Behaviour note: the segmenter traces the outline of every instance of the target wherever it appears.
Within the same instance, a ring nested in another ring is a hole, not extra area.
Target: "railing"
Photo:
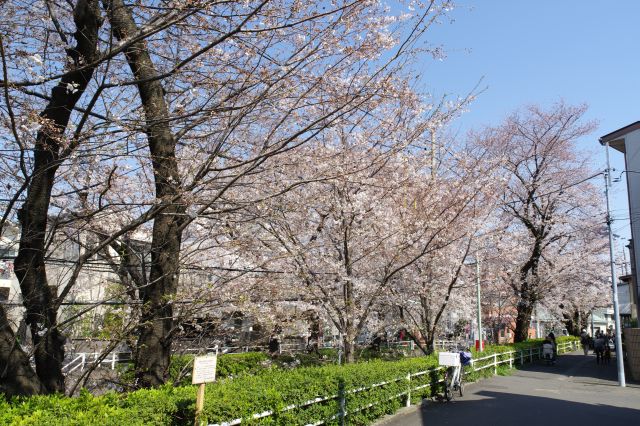
[[[93,352],[91,353],[75,353],[71,361],[62,367],[63,374],[69,374],[78,369],[82,372],[87,365],[99,363],[99,365],[107,364],[113,371],[117,362],[128,362],[131,360],[130,353],[122,353],[112,352],[108,358],[100,359],[102,354],[98,352]]]
[[[405,381],[407,386],[405,391],[392,395],[388,400],[399,398],[405,398],[405,406],[411,406],[411,393],[441,383],[445,379],[441,379],[417,386],[412,386],[412,379],[427,374],[443,370],[443,366],[408,374],[404,376],[367,386],[346,391],[340,386],[338,393],[334,395],[319,397],[297,405],[289,405],[278,411],[282,413],[316,404],[339,399],[339,412],[329,418],[307,425],[319,426],[336,419],[344,419],[349,415],[366,409],[385,401],[379,401],[349,410],[346,407],[346,396],[394,383]],[[542,351],[540,347],[491,354],[480,358],[472,358],[471,370],[478,371],[493,367],[495,376],[499,365],[508,363],[510,369],[519,362],[521,364],[542,358]],[[560,354],[578,349],[578,341],[564,342],[557,345],[557,353]],[[232,420],[217,424],[211,424],[208,426],[230,426],[242,424],[243,418],[237,418]],[[274,415],[275,411],[265,411],[251,415],[251,420],[256,420]]]
[[[516,355],[516,351],[506,352],[485,357],[473,360],[475,362],[482,361],[497,356],[500,360],[494,358],[494,363],[486,366],[478,367],[475,371],[490,367],[497,363],[500,364],[509,362],[510,366],[518,361],[522,364],[526,358],[531,362],[534,358],[539,359],[543,356],[540,348],[532,348],[528,350],[518,351]],[[99,360],[101,354],[97,352],[84,352],[80,353],[73,353],[70,361],[62,367],[63,373],[68,374],[78,369],[83,372],[87,365],[94,364]],[[131,352],[112,352],[108,357],[99,361],[98,367],[106,366],[113,370],[118,363],[131,361]],[[566,352],[568,348],[574,350],[577,348],[577,342],[567,342],[559,344],[557,349],[558,353]],[[450,345],[451,341],[436,341],[436,348],[444,348]],[[241,347],[226,347],[219,350],[222,353],[233,352],[229,349],[237,349]],[[185,352],[190,352],[202,351],[202,349],[186,349]],[[405,341],[398,344],[411,347],[409,341]],[[505,354],[514,355],[506,359],[501,359]],[[207,348],[207,350],[213,351],[216,348]],[[252,346],[251,348],[261,348]],[[424,374],[425,372],[415,374]],[[496,366],[493,371],[497,370]],[[518,360],[514,360],[516,356]]]
[[[253,350],[268,351],[269,349],[268,345],[240,345],[236,346],[224,346],[219,348],[219,353],[233,353],[248,352]],[[388,341],[381,344],[381,347],[392,348],[405,348],[412,351],[418,348],[413,340],[398,340],[396,341]],[[305,343],[295,342],[297,343],[279,343],[280,352],[305,352],[309,349]],[[437,349],[444,349],[453,345],[468,346],[471,342],[464,341],[442,340],[434,340],[434,347]],[[318,348],[323,349],[338,349],[339,345],[334,341],[326,341]],[[203,348],[188,348],[186,349],[181,349],[180,352],[202,352]],[[214,348],[205,348],[211,350]]]

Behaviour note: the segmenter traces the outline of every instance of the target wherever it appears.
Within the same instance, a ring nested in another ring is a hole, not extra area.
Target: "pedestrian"
[[[583,329],[580,335],[580,340],[583,350],[585,356],[588,355],[589,345],[589,336],[586,331],[587,330]]]
[[[545,339],[542,344],[542,351],[543,349],[542,355],[545,360],[546,360],[547,364],[554,364],[555,362],[554,356],[553,341],[551,340],[549,334]]]
[[[596,337],[594,341],[594,351],[596,355],[596,361],[599,365],[601,361],[603,361],[605,341],[604,334],[600,332],[597,332]]]
[[[557,345],[555,335],[553,332],[550,332],[548,336],[548,338],[551,342],[553,346],[553,359],[555,363],[555,361],[557,357]]]
[[[608,365],[609,363],[610,365],[611,355],[611,341],[608,337],[605,342],[603,357],[603,363]]]

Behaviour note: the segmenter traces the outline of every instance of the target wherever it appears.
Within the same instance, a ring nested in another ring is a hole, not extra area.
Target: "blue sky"
[[[640,119],[639,102],[640,56],[638,52],[640,37],[640,1],[628,0],[606,2],[589,0],[540,0],[535,2],[514,0],[459,0],[450,16],[453,20],[434,27],[428,36],[431,44],[443,46],[447,53],[445,61],[423,60],[423,82],[435,94],[465,95],[482,79],[481,87],[487,88],[471,106],[469,111],[454,123],[454,129],[464,132],[468,129],[497,124],[510,112],[525,104],[549,105],[561,99],[571,104],[588,103],[588,118],[598,120],[598,129],[590,136],[580,141],[581,148],[592,152],[594,165],[604,169],[605,153],[597,141],[599,137]],[[629,237],[626,183],[615,184],[612,205],[615,221],[614,230],[621,235]],[[612,150],[612,166],[621,172],[624,168],[623,155]]]

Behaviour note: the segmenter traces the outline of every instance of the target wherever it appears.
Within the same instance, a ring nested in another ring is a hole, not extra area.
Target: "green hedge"
[[[247,374],[256,374],[268,368],[266,362],[270,359],[268,355],[262,352],[246,352],[248,353],[228,354],[223,354],[218,357],[216,373],[218,378],[236,377]],[[171,382],[175,384],[186,385],[191,383],[191,374],[193,366],[194,355],[176,355],[171,357],[171,362],[169,370],[169,377]]]
[[[282,412],[283,407],[302,404],[317,397],[337,395],[338,383],[343,382],[347,391],[346,401],[350,424],[367,424],[386,413],[391,413],[404,405],[405,397],[398,398],[392,397],[407,390],[407,374],[437,368],[437,355],[393,361],[376,360],[343,366],[302,367],[291,370],[272,369],[258,370],[258,374],[247,374],[258,362],[259,355],[242,354],[237,356],[220,356],[220,365],[224,367],[227,375],[234,375],[235,379],[224,379],[207,385],[204,413],[209,423],[219,423],[243,416],[243,424],[266,424],[279,425],[312,423],[335,415],[338,411],[337,399]],[[95,397],[86,392],[75,398],[60,396],[41,396],[14,399],[8,402],[0,397],[0,425],[185,425],[193,423],[196,387],[168,385],[157,389],[141,390],[125,394],[112,393]],[[435,383],[442,378],[442,370],[411,378],[412,387],[433,383],[418,392],[412,392],[412,403],[442,391]],[[482,355],[512,351],[515,346],[488,346]],[[493,367],[479,372],[468,373],[466,381],[493,374]],[[268,410],[279,412],[275,415],[252,421],[251,415]],[[356,393],[348,391],[390,380],[388,384]],[[516,345],[519,350],[539,344],[538,340]],[[357,409],[376,402],[380,404],[363,410]],[[559,343],[567,339],[559,338]]]
[[[368,386],[372,384],[405,376],[409,373],[432,368],[438,364],[435,356],[393,362],[375,361],[342,366],[307,367],[290,370],[269,370],[268,374],[246,375],[231,380],[227,379],[207,385],[204,414],[209,422],[218,423],[240,417],[246,417],[250,424],[259,422],[250,420],[250,415],[268,410],[278,411],[290,404],[300,404],[320,396],[336,395],[339,381],[343,381],[347,390]],[[39,396],[28,398],[17,398],[8,403],[0,398],[0,424],[15,425],[165,425],[193,424],[196,386],[165,386],[157,389],[135,391],[127,394],[109,394],[95,398],[86,392],[76,398],[60,396]],[[347,394],[347,405],[351,411],[375,401],[382,401],[380,405],[352,414],[349,421],[356,424],[367,423],[385,413],[391,413],[401,406],[405,399],[398,398],[388,399],[393,395],[406,390],[407,381],[401,380],[366,391]],[[261,424],[297,424],[317,421],[335,415],[338,410],[338,400],[334,399],[323,403],[311,405],[262,419]],[[413,385],[428,383],[434,379],[435,375],[425,375],[413,380]],[[413,394],[413,400],[430,395],[431,389],[427,386],[422,392]]]

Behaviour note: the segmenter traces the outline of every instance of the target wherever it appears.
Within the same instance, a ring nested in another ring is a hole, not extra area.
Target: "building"
[[[619,311],[622,328],[631,327],[637,325],[637,308],[635,304],[637,297],[633,294],[636,289],[634,284],[632,275],[624,275],[619,277],[618,289]]]
[[[14,223],[6,222],[4,228],[2,237],[0,237],[0,302],[6,305],[7,318],[10,322],[15,331],[18,329],[22,315],[22,311],[19,306],[21,301],[19,284],[14,273],[14,260],[17,254],[18,244],[19,229]]]
[[[625,164],[625,170],[627,173],[627,188],[631,226],[632,240],[631,246],[633,247],[633,241],[640,241],[640,120],[603,136],[599,140],[602,145],[608,146],[624,154]],[[640,250],[630,250],[631,254],[631,259],[632,279],[628,281],[635,287],[629,292],[632,298],[630,304],[636,308],[635,318],[640,317],[638,298],[639,290],[638,286],[640,283],[637,276],[637,271],[640,270]]]

